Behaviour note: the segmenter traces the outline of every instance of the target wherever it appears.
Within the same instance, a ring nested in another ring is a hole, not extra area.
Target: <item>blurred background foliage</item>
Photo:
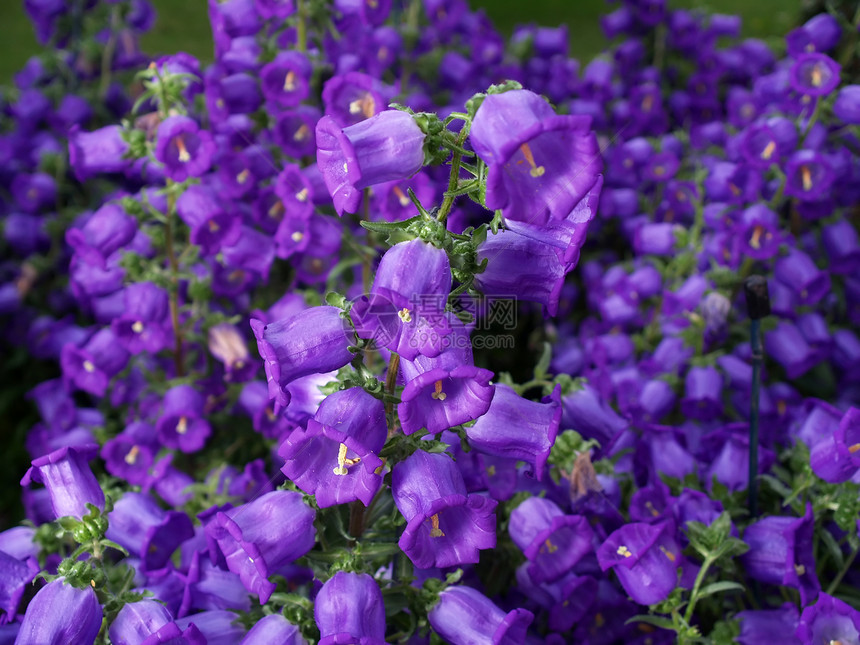
[[[605,43],[597,18],[615,7],[604,0],[469,0],[471,7],[484,9],[502,33],[509,35],[516,24],[533,23],[545,26],[557,26],[565,22],[569,29],[572,55],[586,62],[603,50]],[[159,15],[156,26],[143,40],[144,51],[154,54],[186,51],[208,62],[212,57],[212,43],[206,8],[206,0],[152,0]],[[806,0],[668,0],[671,8],[697,8],[713,13],[740,14],[744,21],[743,36],[763,38],[776,44],[789,29],[796,24],[801,13],[811,4]],[[0,24],[2,31],[0,42],[0,84],[6,84],[29,57],[39,51],[32,28],[23,9],[23,0],[0,0]]]

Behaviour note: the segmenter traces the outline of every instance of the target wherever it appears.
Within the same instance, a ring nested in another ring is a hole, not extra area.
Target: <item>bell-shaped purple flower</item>
[[[523,552],[529,562],[527,569],[530,579],[536,583],[548,583],[558,580],[570,572],[580,559],[592,551],[593,533],[586,518],[579,515],[567,515],[553,502],[544,498],[530,497],[515,508],[511,514],[509,528],[511,538]]]
[[[284,566],[307,553],[315,543],[314,511],[305,504],[300,494],[289,491],[273,491],[241,506],[222,512],[218,512],[206,526],[206,534],[212,559],[223,557],[229,570],[239,575],[247,591],[258,595],[261,604],[265,604],[276,587],[268,578]]]
[[[488,411],[466,430],[470,446],[485,454],[524,461],[532,465],[533,472],[538,479],[542,478],[544,467],[558,432],[562,414],[560,395],[561,387],[557,386],[551,395],[538,402],[527,400],[517,394],[508,385],[495,385],[495,392]]]
[[[821,235],[822,241],[828,260],[828,269],[835,273],[846,275],[855,273],[860,266],[860,238],[856,229],[847,219],[841,219],[821,228]]]
[[[0,611],[4,612],[0,618],[0,625],[10,622],[17,614],[20,600],[40,569],[37,559],[33,556],[20,558],[10,553],[3,547],[7,546],[0,543]]]
[[[202,395],[190,385],[184,384],[173,387],[165,393],[163,410],[156,427],[159,439],[167,447],[177,449],[187,453],[195,452],[201,448],[211,433],[211,426],[204,416],[204,400]]]
[[[486,207],[492,210],[501,209],[506,218],[540,225],[550,219],[564,219],[595,183],[602,166],[595,136],[590,130],[591,118],[582,116],[558,116],[541,96],[527,90],[514,90],[498,94],[490,94],[485,98],[476,115],[470,133],[470,139],[476,152],[489,166],[486,195]]]
[[[595,439],[603,445],[607,445],[618,433],[629,427],[628,422],[618,415],[591,384],[585,383],[582,388],[565,395],[562,399],[563,412],[562,421],[562,428],[574,428],[584,437],[588,439]]]
[[[307,645],[307,641],[302,637],[298,627],[279,614],[272,614],[261,619],[251,628],[242,640],[240,645],[271,645],[275,643],[279,645]]]
[[[203,254],[214,256],[220,249],[234,245],[241,235],[241,218],[234,213],[225,211],[222,207],[223,203],[212,190],[200,185],[195,185],[188,188],[177,200],[176,206],[178,215],[191,229],[190,243],[200,246]]]
[[[131,424],[122,432],[106,442],[101,451],[101,456],[105,463],[105,468],[111,475],[125,480],[132,485],[143,485],[149,477],[149,470],[153,463],[155,455],[159,447],[153,426],[144,422],[136,422]]]
[[[280,52],[273,61],[263,66],[260,72],[261,86],[263,94],[267,100],[281,107],[293,107],[298,105],[308,96],[310,78],[312,70],[309,60],[303,53],[296,51]]]
[[[280,446],[278,454],[286,460],[281,471],[304,491],[314,495],[319,508],[360,500],[367,507],[382,484],[382,475],[376,472],[383,464],[377,455],[388,437],[383,403],[360,388],[351,388],[330,394],[321,404],[313,419],[307,421],[307,430],[295,429]]]
[[[833,106],[834,115],[845,124],[854,125],[860,124],[860,85],[846,85],[840,89]]]
[[[123,139],[121,127],[114,125],[90,132],[82,132],[77,126],[73,126],[69,135],[69,163],[77,179],[82,182],[94,176],[105,173],[116,173],[123,172],[131,165],[131,160],[124,158],[128,148],[127,142]]]
[[[168,295],[165,290],[149,282],[137,282],[129,285],[123,292],[124,313],[112,321],[112,329],[119,342],[132,354],[138,354],[145,351],[155,354],[165,348],[171,342],[167,327]]]
[[[807,372],[819,362],[821,358],[819,354],[813,350],[795,324],[789,321],[783,320],[776,328],[765,335],[765,348],[767,355],[782,365],[789,379],[797,378]]]
[[[208,347],[213,356],[223,364],[226,372],[224,380],[232,382],[241,382],[252,378],[258,369],[258,363],[249,360],[249,352],[245,340],[235,326],[228,323],[220,323],[210,328],[208,336]]]
[[[344,74],[336,75],[326,81],[323,87],[322,96],[325,114],[332,117],[336,122],[344,127],[356,124],[373,116],[383,111],[389,102],[386,98],[388,91],[379,80],[370,75],[358,72],[348,72]]]
[[[350,313],[358,337],[375,341],[378,346],[387,348],[408,360],[413,360],[420,354],[431,357],[437,356],[442,350],[443,339],[451,331],[444,313],[452,283],[450,263],[446,251],[418,239],[396,244],[385,253],[380,261],[371,292],[355,300]],[[421,267],[422,271],[416,271],[414,267]]]
[[[81,519],[88,511],[85,504],[90,503],[103,510],[105,502],[104,494],[87,462],[98,454],[98,445],[65,447],[31,461],[32,465],[21,480],[21,486],[27,486],[32,482],[44,484],[50,495],[51,505],[56,518],[71,516]]]
[[[214,565],[206,551],[194,550],[184,580],[185,584],[180,604],[176,614],[179,618],[198,610],[226,609],[242,611],[251,611],[251,599],[240,578],[237,574]],[[201,538],[205,538],[205,533],[199,530],[197,539],[185,544],[191,544]]]
[[[28,606],[15,641],[15,645],[93,645],[100,630],[103,618],[102,609],[94,590],[88,586],[82,589],[66,584],[63,578],[59,578],[47,584],[33,597]]]
[[[826,435],[811,447],[810,460],[810,465],[817,476],[828,482],[837,483],[847,481],[853,477],[860,468],[860,437],[860,409],[853,407],[848,410],[840,421],[838,429],[830,436]]]
[[[340,571],[323,584],[314,601],[314,617],[320,632],[319,645],[338,645],[342,643],[360,643],[364,645],[385,645],[385,630],[386,626],[384,600],[378,584],[370,575]]]
[[[713,367],[691,367],[685,379],[685,396],[680,403],[683,414],[687,417],[702,420],[710,420],[719,416],[723,406],[721,398],[722,388],[722,378],[718,370]]]
[[[445,567],[478,562],[480,550],[496,547],[496,539],[494,510],[498,502],[478,494],[468,494],[463,478],[454,461],[446,454],[432,454],[419,450],[404,461],[396,465],[393,470],[392,493],[398,509],[407,521],[407,525],[398,543],[400,547],[418,568]]]
[[[844,602],[825,593],[819,593],[818,598],[815,604],[803,603],[806,607],[802,611],[795,635],[802,644],[821,643],[851,643],[860,642],[860,612]]]
[[[684,563],[680,548],[673,534],[673,522],[665,522],[655,525],[640,523],[627,524],[613,532],[597,550],[597,559],[602,570],[613,569],[627,594],[636,602],[643,605],[650,605],[666,599],[672,590],[679,584],[677,570]]]
[[[774,516],[766,517],[751,524],[744,533],[743,538],[751,549],[741,556],[741,561],[748,575],[754,579],[766,583],[789,586],[799,590],[802,603],[806,605],[813,601],[822,588],[816,574],[813,546],[814,519],[811,504],[807,503],[806,513],[802,518]]]
[[[263,359],[270,397],[283,407],[289,404],[290,396],[286,388],[289,383],[303,376],[337,370],[352,361],[353,355],[349,350],[349,341],[339,309],[329,306],[321,306],[304,310],[293,316],[268,324],[253,318],[250,324],[257,340],[259,353]]]
[[[803,149],[795,152],[791,155],[786,165],[785,194],[797,198],[802,201],[814,202],[826,196],[836,178],[836,174],[830,162],[820,153],[814,150]]]
[[[740,620],[741,628],[737,641],[741,645],[758,645],[764,642],[777,642],[787,645],[803,645],[795,635],[799,620],[798,610],[792,603],[786,603],[780,609],[762,610],[748,610],[737,613],[736,617]]]
[[[170,612],[163,604],[151,599],[145,599],[124,605],[112,622],[108,631],[112,643],[141,645],[151,635],[157,632],[166,625],[173,622],[173,617]]]
[[[66,235],[66,240],[78,256],[86,262],[101,268],[105,268],[108,257],[116,251],[129,244],[135,236],[138,228],[136,220],[125,212],[118,204],[111,203],[103,206],[90,216],[82,228],[70,228]]]
[[[450,587],[440,593],[438,603],[428,612],[428,619],[435,632],[452,645],[510,645],[526,642],[526,631],[534,618],[534,614],[526,609],[518,608],[506,613],[479,591],[471,587],[463,585]]]
[[[150,571],[164,568],[172,554],[181,543],[193,537],[194,532],[191,521],[186,513],[177,511],[164,511],[153,498],[144,493],[126,492],[115,504],[108,516],[109,526],[106,537],[118,543],[140,559],[142,571]]]
[[[215,143],[210,133],[200,129],[196,121],[186,116],[171,116],[161,122],[158,128],[155,152],[156,159],[164,165],[165,173],[172,180],[182,182],[191,177],[200,177],[210,168],[216,149]]]
[[[841,66],[827,55],[820,53],[802,54],[796,58],[789,72],[790,81],[792,89],[801,94],[818,97],[828,95],[839,85]]]
[[[316,125],[317,162],[338,214],[357,212],[361,197],[361,189],[384,182],[408,178],[422,168],[424,158],[423,147],[425,135],[410,114],[397,110],[386,110],[362,122],[343,128],[331,116],[324,116]]]

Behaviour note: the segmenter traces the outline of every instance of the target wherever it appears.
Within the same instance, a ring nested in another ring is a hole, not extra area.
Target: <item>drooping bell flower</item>
[[[443,339],[451,331],[444,313],[452,283],[450,263],[445,251],[419,239],[399,243],[388,249],[380,261],[370,294],[361,297],[354,302],[351,315],[358,337],[376,341],[377,346],[388,348],[407,360],[413,360],[420,354],[431,357],[438,356],[442,349]],[[414,267],[422,267],[419,272]]]
[[[209,610],[176,619],[175,624],[177,628],[175,637],[179,636],[179,632],[189,641],[189,645],[211,645],[237,643],[246,633],[245,627],[238,623],[239,615],[233,611],[221,610]],[[169,638],[162,637],[144,645],[159,645],[165,641],[170,642]],[[197,633],[194,641],[185,634],[190,629],[194,629]]]
[[[641,523],[627,524],[613,532],[597,550],[597,558],[601,569],[605,571],[611,568],[615,571],[623,588],[634,601],[642,605],[650,605],[666,599],[679,582],[677,569],[685,563],[680,548],[673,534],[673,522],[664,522],[656,525]]]
[[[300,494],[289,491],[272,491],[241,506],[217,513],[206,526],[206,534],[212,559],[223,557],[229,570],[237,574],[248,591],[258,595],[261,604],[265,604],[276,586],[268,580],[269,576],[309,551],[315,543],[314,511],[305,504]]]
[[[270,397],[283,407],[289,404],[290,396],[286,388],[289,383],[303,376],[337,370],[352,361],[353,355],[348,349],[350,341],[338,308],[327,306],[319,306],[302,311],[295,315],[269,324],[257,319],[252,319],[250,324],[257,340],[259,353],[263,359]]]
[[[775,256],[784,237],[780,229],[779,219],[776,213],[760,202],[744,210],[741,215],[737,230],[737,236],[740,241],[740,247],[744,255],[759,260],[765,260]]]
[[[113,510],[108,514],[109,526],[105,537],[118,543],[140,559],[141,571],[150,571],[163,568],[180,544],[194,536],[192,524],[187,514],[179,511],[164,511],[153,498],[144,493],[126,492],[114,505]]]
[[[680,404],[683,414],[687,417],[702,420],[710,420],[719,416],[723,406],[721,398],[722,388],[722,377],[715,367],[692,367],[687,374],[685,380],[685,395]]]
[[[339,571],[322,585],[314,601],[314,617],[320,632],[319,645],[335,645],[354,642],[369,645],[385,645],[385,630],[386,626],[384,600],[378,584],[370,575]]]
[[[138,354],[145,351],[155,354],[165,348],[171,342],[167,326],[168,296],[166,291],[150,282],[136,282],[127,286],[123,293],[124,310],[121,316],[113,320],[111,327],[118,341],[132,354]]]
[[[353,71],[340,75],[336,75],[326,81],[323,87],[322,96],[325,114],[333,118],[335,122],[343,127],[353,125],[370,118],[386,109],[389,102],[385,95],[388,93],[379,80],[369,75]]]
[[[475,419],[486,413],[493,395],[492,372],[474,366],[469,335],[464,325],[454,315],[448,315],[448,320],[454,332],[445,338],[446,348],[438,357],[419,356],[413,361],[401,360],[400,366],[406,381],[397,410],[404,434],[411,434],[424,428],[428,433],[435,433]]]
[[[29,603],[15,641],[16,645],[59,645],[66,644],[93,645],[101,628],[103,616],[101,605],[93,589],[88,586],[82,589],[66,584],[64,578],[58,578],[41,588]]]
[[[792,89],[800,94],[817,97],[829,94],[839,85],[841,66],[827,55],[822,53],[806,53],[798,56],[789,70],[789,76]]]
[[[496,544],[496,519],[494,513],[497,502],[479,494],[468,494],[463,478],[454,461],[446,454],[431,454],[420,450],[395,466],[393,471],[392,492],[397,507],[408,523],[397,544],[418,568],[445,567],[478,562],[480,550],[494,548]]]
[[[562,428],[575,428],[584,438],[597,440],[604,446],[621,431],[629,427],[628,422],[614,411],[593,386],[587,383],[580,389],[573,391],[562,398],[563,415],[562,420]]]
[[[166,175],[174,181],[182,182],[191,177],[200,177],[210,168],[216,149],[215,143],[210,133],[201,129],[195,120],[185,116],[171,116],[162,121],[158,128],[155,151],[155,158],[164,165]]]
[[[226,371],[225,380],[232,382],[241,382],[252,378],[258,369],[258,364],[249,360],[249,354],[246,343],[236,327],[228,323],[220,323],[210,328],[208,336],[208,347],[213,356],[223,364]]]
[[[564,219],[595,183],[602,166],[595,136],[590,130],[591,119],[583,116],[558,116],[541,96],[526,90],[515,90],[486,96],[476,115],[469,135],[476,154],[489,165],[486,195],[486,207],[492,210],[501,209],[506,218],[540,225],[551,218]]]
[[[737,613],[736,617],[740,622],[740,632],[736,641],[742,645],[758,645],[764,642],[777,642],[787,645],[802,645],[802,643],[795,635],[799,620],[798,609],[791,603],[785,603],[780,609],[760,610],[747,610]],[[828,642],[826,639],[820,642]]]
[[[860,85],[847,85],[840,88],[833,106],[834,115],[845,124],[852,125],[860,124]]]
[[[408,178],[422,168],[424,158],[423,147],[425,135],[410,114],[399,110],[386,110],[362,122],[343,128],[331,116],[324,116],[316,125],[317,162],[338,214],[357,212],[361,198],[361,189],[384,182]]]
[[[241,218],[232,212],[228,212],[222,208],[223,200],[219,200],[213,191],[201,185],[192,185],[177,200],[176,209],[180,219],[191,228],[190,242],[201,247],[202,254],[214,256],[221,248],[235,245],[241,234]]]
[[[4,613],[0,619],[0,626],[12,621],[17,614],[20,601],[34,579],[40,568],[35,554],[25,558],[20,558],[9,552],[4,548],[0,548],[0,609]]]
[[[206,550],[194,550],[184,578],[184,588],[176,617],[183,617],[197,610],[227,609],[239,611],[251,611],[251,599],[241,580],[237,574],[217,566],[212,563]],[[206,537],[204,531],[198,531],[192,543]]]
[[[511,538],[523,552],[529,563],[527,568],[530,578],[536,583],[549,583],[558,580],[570,572],[580,559],[592,551],[593,533],[585,517],[578,515],[567,515],[553,502],[545,498],[530,497],[515,508],[511,514],[509,528]]]
[[[307,97],[312,69],[308,58],[302,53],[298,51],[286,51],[278,54],[273,61],[263,66],[260,71],[261,89],[267,100],[281,107],[293,107],[299,104]]]
[[[813,543],[814,520],[811,503],[807,503],[805,515],[801,518],[793,517],[769,516],[755,522],[744,531],[743,539],[751,548],[739,558],[748,575],[754,579],[766,583],[789,586],[799,590],[802,604],[806,605],[813,601],[820,591],[821,586],[816,573]]]
[[[212,431],[209,422],[205,417],[204,406],[205,402],[203,396],[190,385],[182,384],[172,388],[165,393],[162,414],[157,423],[156,428],[158,436],[164,446],[188,453],[194,452],[202,448]]]
[[[428,619],[434,631],[446,641],[455,645],[509,645],[526,642],[526,631],[534,618],[534,614],[526,609],[518,608],[506,613],[478,590],[464,585],[449,587],[439,594],[439,602],[428,612]]]
[[[286,460],[282,472],[304,491],[314,495],[319,508],[360,500],[367,507],[382,484],[382,474],[375,472],[383,465],[377,454],[385,443],[387,432],[383,403],[358,387],[332,393],[323,401],[313,419],[307,421],[307,430],[295,429],[281,445],[277,453]]]
[[[795,324],[789,321],[784,320],[779,323],[775,329],[765,334],[765,348],[767,355],[782,365],[789,379],[798,378],[820,362],[821,358],[819,354],[813,350]]]
[[[109,380],[124,368],[128,361],[129,354],[118,342],[110,328],[102,328],[80,347],[67,343],[63,348],[60,356],[64,382],[97,396],[103,396],[106,392]]]
[[[532,471],[538,479],[542,478],[544,467],[558,432],[562,414],[560,395],[561,389],[558,385],[550,396],[544,398],[540,403],[523,398],[506,385],[497,384],[488,411],[466,430],[470,446],[487,455],[522,460],[532,465]]]
[[[247,633],[239,645],[270,645],[274,643],[281,645],[307,645],[307,641],[302,636],[298,627],[279,614],[272,614],[261,618]]]
[[[92,177],[100,174],[124,172],[131,165],[131,160],[124,158],[128,148],[128,143],[122,138],[122,130],[120,126],[112,125],[90,132],[82,132],[78,126],[73,126],[69,135],[69,163],[78,181],[83,182]]]
[[[795,635],[802,644],[821,642],[831,644],[839,643],[846,644],[860,641],[860,612],[841,600],[822,592],[818,594],[818,600],[813,604],[804,603],[805,607],[802,611]]]
[[[163,604],[151,599],[144,599],[139,601],[125,604],[111,623],[108,632],[112,643],[133,643],[141,645],[147,637],[157,632],[163,627],[174,620],[171,613]]]
[[[844,275],[854,274],[860,266],[860,239],[854,226],[846,219],[841,219],[828,225],[822,227],[821,232],[822,241],[828,260],[828,269],[833,272]]]
[[[852,406],[842,418],[836,431],[831,435],[825,435],[811,447],[810,464],[814,473],[827,482],[836,483],[848,481],[860,468],[860,409]]]
[[[88,263],[102,268],[106,267],[107,258],[116,251],[131,243],[138,229],[137,220],[126,213],[120,205],[113,203],[109,203],[100,208],[88,218],[83,227],[79,228],[70,228],[66,234],[66,241],[75,251],[76,255]]]

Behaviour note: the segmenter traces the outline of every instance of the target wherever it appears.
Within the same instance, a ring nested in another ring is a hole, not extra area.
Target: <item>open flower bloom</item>
[[[512,539],[522,550],[529,562],[527,569],[530,579],[536,583],[554,582],[569,573],[581,558],[592,551],[593,533],[586,518],[579,515],[567,515],[553,502],[544,498],[530,497],[514,509],[510,518],[509,531]]]
[[[192,185],[177,200],[176,206],[177,214],[191,229],[190,241],[200,247],[203,255],[214,255],[224,247],[230,247],[237,242],[241,234],[241,218],[234,213],[225,211],[222,207],[223,201],[220,201],[214,191],[201,185]]]
[[[302,53],[298,51],[286,51],[278,54],[273,61],[263,66],[260,75],[262,91],[266,98],[279,106],[286,107],[292,107],[298,105],[307,97],[312,69],[308,58]]]
[[[839,85],[841,66],[827,55],[820,53],[806,53],[797,57],[790,69],[790,80],[792,89],[801,94],[809,96],[824,96],[830,93]]]
[[[205,417],[204,410],[204,397],[190,385],[184,384],[173,387],[164,394],[164,407],[156,427],[159,439],[165,446],[190,453],[200,449],[211,434],[211,426]]]
[[[28,606],[15,641],[16,645],[59,645],[63,644],[92,645],[95,641],[101,628],[103,616],[101,605],[93,589],[88,586],[82,589],[66,584],[62,577],[47,584],[33,597]]]
[[[340,571],[323,584],[314,601],[314,617],[320,632],[319,645],[338,645],[344,643],[361,643],[361,645],[385,645],[385,630],[386,626],[384,600],[378,584],[370,575]]]
[[[831,435],[826,435],[812,447],[810,457],[810,465],[817,476],[828,482],[836,483],[847,481],[860,469],[860,409],[851,406],[840,422],[838,429]]]
[[[839,643],[846,644],[860,642],[860,612],[844,602],[825,593],[820,593],[816,602],[805,607],[802,612],[795,634],[801,643],[825,643],[832,644]]]
[[[399,110],[386,110],[368,119],[344,128],[330,116],[324,116],[316,125],[317,161],[338,214],[357,212],[361,199],[361,190],[373,185],[409,177],[421,169],[424,159],[423,147],[425,135],[410,114]]]
[[[751,524],[744,533],[743,539],[751,547],[740,559],[749,577],[766,583],[790,586],[800,591],[802,604],[806,605],[813,601],[822,587],[816,574],[813,544],[814,519],[811,504],[807,503],[806,513],[802,518],[773,516],[766,517]]]
[[[300,494],[289,491],[273,491],[239,507],[216,513],[205,529],[211,557],[215,560],[223,556],[229,570],[237,574],[248,591],[258,595],[261,604],[265,604],[277,586],[267,579],[284,566],[307,553],[315,544],[314,511],[305,504]]]
[[[307,645],[307,641],[302,637],[298,627],[279,614],[272,614],[261,619],[250,629],[239,645],[270,645],[274,643],[281,645]]]
[[[494,548],[496,544],[496,519],[494,512],[497,502],[480,494],[468,494],[463,478],[454,461],[447,454],[432,454],[419,450],[393,468],[392,493],[398,509],[407,521],[407,525],[398,543],[400,547],[418,568],[445,567],[478,562],[480,550]]]
[[[758,645],[764,642],[777,642],[787,645],[802,645],[795,635],[799,620],[798,609],[791,603],[785,603],[780,609],[762,610],[748,610],[740,612],[735,616],[740,620],[741,629],[736,641],[742,645]],[[818,642],[828,642],[826,639]]]
[[[21,486],[27,486],[32,482],[44,484],[50,496],[51,505],[55,518],[70,516],[80,519],[89,512],[85,505],[89,503],[103,509],[105,502],[104,494],[87,462],[98,454],[98,445],[88,445],[75,447],[64,447],[32,461],[32,465],[21,480]]]
[[[381,460],[377,455],[385,443],[387,432],[383,403],[358,387],[332,393],[323,401],[313,419],[307,421],[307,429],[295,429],[281,444],[278,454],[286,460],[281,471],[304,491],[314,495],[319,508],[360,500],[367,507],[382,484]]]
[[[123,294],[124,309],[122,314],[113,320],[111,325],[113,333],[121,344],[132,354],[138,354],[145,351],[155,354],[166,347],[171,340],[167,325],[168,317],[168,295],[166,291],[150,282],[135,282],[125,288]]]
[[[431,626],[445,641],[455,645],[512,645],[526,642],[526,631],[534,618],[534,614],[526,609],[518,608],[506,613],[479,591],[471,587],[461,585],[449,587],[440,593],[438,602],[431,610],[428,615]]]
[[[595,183],[602,166],[595,135],[590,131],[591,118],[583,116],[558,116],[542,97],[527,90],[513,90],[499,94],[488,95],[478,110],[470,132],[470,139],[475,151],[489,166],[486,195],[486,207],[492,210],[501,209],[506,218],[540,225],[550,219],[564,219]]]
[[[196,121],[186,116],[171,116],[161,122],[158,128],[155,156],[164,166],[165,174],[174,181],[181,182],[190,177],[200,177],[210,168],[216,148],[215,143],[210,133],[200,129]]]

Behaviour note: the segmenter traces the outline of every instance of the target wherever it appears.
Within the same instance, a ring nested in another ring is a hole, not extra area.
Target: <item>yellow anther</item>
[[[302,188],[300,191],[295,194],[295,198],[299,201],[301,202],[305,202],[308,198],[308,192],[307,188]]]
[[[295,231],[291,234],[290,238],[291,236],[292,241],[297,243],[301,241],[304,237],[304,234],[300,231]]]
[[[378,6],[378,0],[367,0],[367,2],[368,6],[372,9],[376,9]]]
[[[435,392],[431,393],[431,397],[435,400],[443,401],[448,397],[442,390],[442,380],[437,380],[434,384]]]
[[[92,578],[90,581],[90,585],[94,588],[96,587],[96,584],[94,580]]]
[[[806,165],[802,165],[800,171],[801,169],[801,175],[803,187],[804,190],[807,191],[811,190],[812,186],[812,177],[810,169]]]
[[[131,327],[133,332],[138,333],[138,334],[142,332],[144,328],[143,322],[139,321],[135,321],[132,325]]]
[[[765,229],[760,224],[754,227],[750,240],[750,247],[756,249],[760,249],[761,245],[760,239]]]
[[[405,207],[409,205],[410,201],[408,197],[400,188],[400,187],[395,185],[392,189],[392,191],[398,198],[399,202],[401,206]]]
[[[805,566],[801,564],[796,564],[795,563],[794,568],[798,576],[803,576],[806,572]]]
[[[85,360],[83,363],[83,367],[86,372],[91,373],[95,371],[95,367],[93,363],[89,360]]]
[[[266,407],[265,410],[265,414],[267,418],[270,422],[274,422],[277,418],[272,408],[270,407]]]
[[[625,545],[620,545],[622,546],[619,546],[616,552],[619,555],[621,555],[628,558],[633,556],[631,555],[633,555]]]
[[[348,448],[344,443],[340,443],[338,451],[338,456],[337,458],[338,466],[333,469],[334,474],[339,475],[348,475],[348,470],[345,464],[346,464],[347,458],[346,457]]]
[[[383,61],[387,58],[388,54],[388,48],[384,46],[382,46],[378,51],[377,58],[378,56],[378,60]]]
[[[653,106],[654,98],[652,94],[647,94],[643,99],[641,106],[642,106],[643,111],[647,112],[650,111]]]
[[[412,318],[411,313],[409,309],[405,307],[398,312],[398,316],[403,323],[408,323],[412,322]]]
[[[431,525],[430,538],[444,537],[445,536],[444,532],[440,528],[439,523],[439,519],[438,514],[434,514],[430,517]]]
[[[853,454],[860,450],[860,443],[858,443],[852,445],[848,448],[849,452]]]
[[[247,180],[250,174],[248,169],[243,169],[236,177],[236,181],[242,186]]]
[[[841,640],[835,639],[831,639],[828,644],[829,645],[843,645]]]
[[[345,161],[342,167],[344,173],[348,173],[348,166],[346,162]]]
[[[140,451],[140,449],[137,445],[133,445],[129,451],[124,458],[124,461],[129,465],[133,465],[135,464]]]
[[[785,400],[779,400],[777,403],[777,410],[779,415],[781,416],[785,414],[787,409],[787,404]]]
[[[490,465],[485,468],[485,473],[486,471],[487,475],[491,477],[496,475],[496,469],[494,465]]]
[[[776,148],[776,144],[775,141],[771,140],[764,149],[761,154],[761,158],[765,160],[769,160]]]
[[[646,503],[646,508],[647,508],[651,511],[652,516],[657,517],[661,514],[660,513],[654,506],[652,502],[648,501]]]
[[[529,173],[533,178],[541,177],[545,172],[545,168],[542,166],[537,166],[534,159],[533,155],[528,143],[520,144],[520,149],[531,169]]]
[[[742,191],[735,184],[730,182],[728,186],[730,190],[735,197],[740,196],[740,195]]]
[[[285,212],[285,208],[282,202],[278,200],[270,207],[268,211],[268,215],[274,219],[279,221],[282,219]]]
[[[663,176],[666,172],[665,168],[662,166],[656,166],[654,169],[654,174],[659,177],[659,176]]]
[[[175,144],[179,152],[178,157],[179,162],[188,162],[190,159],[190,155],[187,149],[182,135],[178,135],[175,139]]]
[[[293,141],[302,141],[307,139],[310,134],[310,130],[307,124],[303,123],[296,131],[293,136]]]
[[[660,546],[660,549],[670,562],[675,562],[676,560],[676,556],[665,548],[666,547]]]
[[[217,223],[214,219],[210,219],[207,224],[210,232],[214,233],[219,231],[220,229],[219,225]]]
[[[183,435],[187,432],[188,428],[188,422],[186,416],[181,416],[176,426],[176,432],[181,435]]]
[[[283,87],[284,91],[287,92],[293,91],[295,88],[295,80],[296,76],[295,72],[291,70],[286,75]]]
[[[550,539],[546,539],[542,548],[541,547],[541,552],[545,546],[547,552],[551,554],[557,551],[558,547],[551,542]]]
[[[364,117],[369,118],[375,114],[375,101],[372,95],[368,93],[364,93],[361,97],[349,103],[349,110],[350,114],[362,114]]]
[[[598,628],[603,626],[605,623],[605,619],[602,614],[598,612],[595,616],[594,619],[595,624]]]
[[[821,66],[817,64],[814,64],[811,71],[811,82],[814,87],[820,87],[823,81],[823,76]]]

